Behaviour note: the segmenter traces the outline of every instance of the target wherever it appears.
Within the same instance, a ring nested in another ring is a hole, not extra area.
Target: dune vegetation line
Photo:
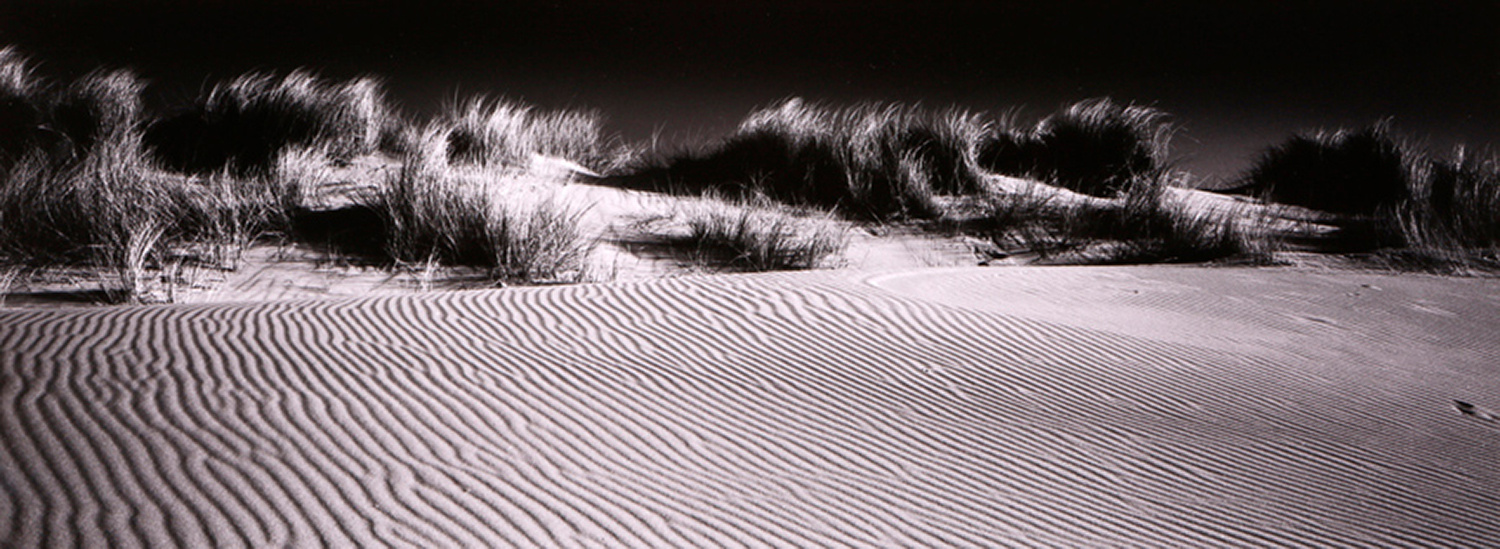
[[[843,247],[844,238],[793,212],[820,211],[851,223],[963,227],[1003,248],[1027,250],[1061,262],[1186,262],[1265,257],[1279,245],[1230,208],[1195,208],[1174,189],[1192,187],[1193,178],[1174,167],[1169,144],[1178,126],[1160,109],[1099,98],[1078,101],[1027,125],[1015,112],[992,114],[876,102],[837,106],[793,98],[750,112],[737,129],[716,141],[669,150],[623,141],[606,132],[604,114],[589,110],[543,110],[515,101],[478,97],[453,102],[429,120],[415,120],[390,104],[377,77],[332,81],[307,70],[250,73],[213,84],[187,104],[148,109],[146,81],[129,70],[98,70],[66,82],[39,75],[33,62],[13,48],[0,49],[0,265],[11,279],[55,269],[90,269],[111,277],[110,293],[122,301],[142,301],[184,266],[235,269],[246,247],[265,242],[308,242],[392,268],[439,265],[479,269],[495,280],[520,283],[577,280],[593,244],[579,228],[577,207],[506,190],[512,182],[534,176],[538,163],[561,162],[600,185],[715,198],[719,208],[697,208],[685,239],[744,270],[812,268]],[[1500,268],[1500,156],[1466,149],[1438,156],[1383,122],[1366,128],[1300,134],[1267,148],[1226,192],[1269,203],[1305,208],[1339,221],[1342,250],[1378,253],[1400,266],[1447,271]],[[319,200],[315,175],[362,165],[365,191],[333,207]],[[1004,183],[1015,179],[1035,183],[1022,189]],[[328,225],[355,220],[358,230]]]

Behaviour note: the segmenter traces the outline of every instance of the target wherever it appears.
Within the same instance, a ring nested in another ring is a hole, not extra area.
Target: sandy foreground
[[[1500,369],[1500,281],[1275,269],[1154,267],[973,268],[688,277],[657,281],[272,303],[0,311],[0,547],[329,546],[524,547],[1493,546],[1500,535]]]

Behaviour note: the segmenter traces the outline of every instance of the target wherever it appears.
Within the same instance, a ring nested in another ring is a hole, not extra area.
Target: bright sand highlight
[[[732,276],[347,300],[0,312],[0,547],[329,546],[695,547],[1300,546],[1483,546],[1500,537],[1500,385],[1500,282],[1264,269],[1033,267],[931,270],[868,275],[835,272]]]

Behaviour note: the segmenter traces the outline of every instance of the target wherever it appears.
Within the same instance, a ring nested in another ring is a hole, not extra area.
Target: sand
[[[715,276],[645,282],[262,303],[0,311],[0,547],[329,546],[512,547],[1486,546],[1500,539],[1500,374],[1500,281],[1267,269],[1023,267]]]

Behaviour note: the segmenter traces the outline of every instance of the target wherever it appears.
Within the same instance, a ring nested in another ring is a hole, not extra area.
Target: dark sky
[[[608,112],[614,130],[642,139],[659,127],[668,138],[724,133],[750,109],[792,95],[831,101],[885,99],[998,111],[1018,105],[1037,117],[1065,102],[1101,95],[1159,106],[1187,127],[1175,142],[1188,167],[1200,173],[1226,175],[1242,168],[1256,150],[1300,129],[1360,125],[1391,115],[1398,128],[1445,148],[1455,142],[1500,143],[1500,1],[1347,2],[1079,1],[1031,2],[755,1],[735,3],[672,1],[624,3],[536,1],[519,5],[492,2],[159,0],[142,2],[0,0],[0,43],[13,44],[44,63],[42,72],[67,77],[99,65],[132,67],[153,81],[152,93],[169,99],[193,96],[204,83],[254,69],[285,70],[305,65],[337,78],[369,72],[387,78],[392,97],[414,112],[430,111],[446,100],[481,92],[552,106],[591,106]]]

